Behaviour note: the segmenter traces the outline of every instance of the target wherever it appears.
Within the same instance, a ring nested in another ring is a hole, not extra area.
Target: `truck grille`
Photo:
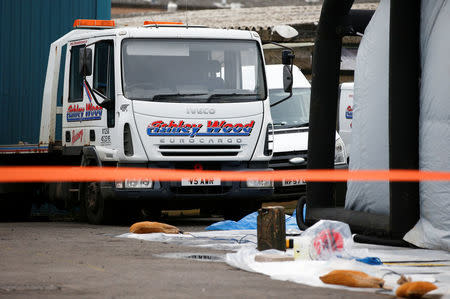
[[[301,193],[306,192],[306,187],[305,185],[293,186],[285,187],[287,186],[282,186],[281,183],[275,185],[274,193],[277,194],[284,195],[297,194]]]
[[[232,189],[232,186],[203,186],[200,188],[196,186],[191,187],[189,186],[184,186],[180,187],[171,187],[170,190],[175,193],[180,194],[200,194],[205,195],[224,194],[228,192]]]
[[[237,156],[241,150],[241,145],[197,145],[160,145],[159,150],[162,156],[190,156],[188,157],[197,156]]]
[[[292,164],[288,161],[292,158],[296,157],[300,157],[305,159],[305,163],[307,160],[307,151],[299,151],[295,152],[288,152],[274,153],[272,158],[269,163],[269,167],[274,169],[275,170],[299,169],[305,169],[306,167],[306,163],[300,165]]]

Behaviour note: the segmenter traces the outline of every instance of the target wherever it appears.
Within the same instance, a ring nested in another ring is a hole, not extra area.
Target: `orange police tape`
[[[271,180],[276,181],[300,179],[310,182],[334,182],[351,180],[356,181],[390,181],[405,182],[428,181],[450,181],[450,172],[425,171],[413,170],[362,170],[358,171],[340,170],[290,170],[268,171],[221,171],[187,170],[136,168],[98,167],[45,166],[15,166],[13,167],[0,167],[0,182],[6,183],[25,182],[77,182],[100,181],[121,181],[127,179],[134,180],[143,179],[147,179],[163,181],[178,181],[184,178],[193,178],[204,179],[219,178],[223,181],[245,181],[249,179],[258,180]]]

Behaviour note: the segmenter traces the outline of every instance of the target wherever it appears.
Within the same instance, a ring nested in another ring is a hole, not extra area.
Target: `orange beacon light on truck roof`
[[[144,25],[183,25],[183,23],[181,22],[173,22],[157,21],[144,21]]]
[[[81,19],[76,19],[74,22],[73,27],[76,28],[111,28],[115,27],[115,21],[113,20],[101,20]]]

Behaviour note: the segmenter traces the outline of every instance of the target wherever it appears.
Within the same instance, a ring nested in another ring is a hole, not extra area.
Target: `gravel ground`
[[[27,223],[0,223],[0,297],[17,298],[73,298],[77,297],[92,298],[273,298],[362,298],[382,298],[387,296],[382,295],[350,292],[321,288],[314,288],[293,283],[273,280],[263,275],[241,271],[219,262],[206,262],[193,260],[162,258],[154,255],[165,253],[182,253],[191,252],[207,254],[222,254],[226,252],[130,239],[115,238],[115,236],[129,231],[127,226],[99,226],[70,222],[29,222]],[[168,222],[175,225],[186,231],[200,231],[218,219],[173,219]]]

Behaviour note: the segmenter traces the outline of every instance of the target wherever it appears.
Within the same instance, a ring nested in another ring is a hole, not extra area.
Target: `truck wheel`
[[[80,187],[80,194],[82,197],[82,204],[84,208],[88,222],[92,224],[101,224],[110,222],[112,219],[112,206],[105,202],[105,201],[101,194],[99,182],[89,182],[87,183],[82,183]]]

